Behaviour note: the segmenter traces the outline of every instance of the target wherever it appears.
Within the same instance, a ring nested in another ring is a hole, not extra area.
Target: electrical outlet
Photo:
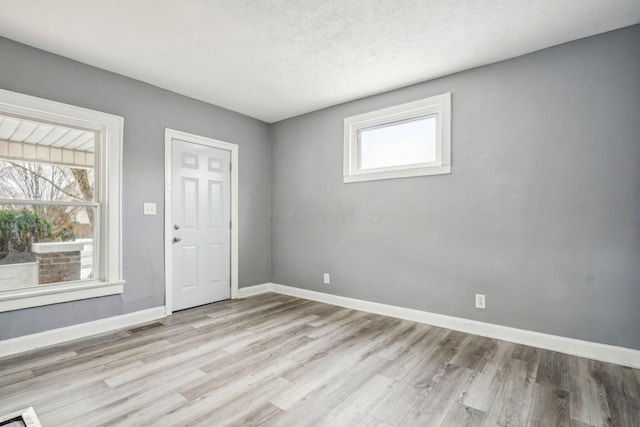
[[[330,284],[330,274],[328,273],[324,273],[324,284]]]
[[[486,309],[486,298],[484,294],[475,294],[475,308],[482,309]]]
[[[155,215],[157,214],[156,207],[156,203],[146,203],[145,201],[143,209],[143,214],[146,215]]]

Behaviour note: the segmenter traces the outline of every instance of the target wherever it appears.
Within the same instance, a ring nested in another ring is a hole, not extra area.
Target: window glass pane
[[[82,168],[40,163],[34,163],[4,159],[0,159],[0,199],[35,200],[60,201],[94,201],[94,175],[93,168]]]
[[[387,125],[365,129],[359,131],[360,169],[372,169],[434,162],[436,158],[436,116],[428,116],[394,123]]]
[[[95,207],[82,206],[12,204],[0,204],[0,290],[39,286],[50,284],[92,279],[97,277],[94,262],[95,221],[97,213]]]
[[[84,160],[80,158],[73,158],[68,152],[65,157],[62,150],[93,153],[95,144],[96,136],[95,132],[89,130],[74,128],[58,124],[43,122],[31,119],[0,114],[0,140],[14,144],[8,150],[11,157],[17,157],[24,156],[26,160],[33,159],[28,146],[22,147],[18,144],[30,144],[53,149],[51,153],[46,150],[40,150],[35,159],[46,161],[60,161],[75,164]],[[0,152],[2,156],[6,157],[6,153]]]
[[[94,247],[97,212],[96,207],[80,206],[82,202],[94,202],[94,153],[96,137],[96,132],[0,114],[0,222],[0,289],[15,289],[98,278],[94,263]],[[42,203],[29,203],[36,200]]]
[[[96,132],[19,117],[14,117],[0,114],[0,198],[6,199],[37,200],[61,200],[70,201],[75,200],[92,201],[94,196],[94,170]]]

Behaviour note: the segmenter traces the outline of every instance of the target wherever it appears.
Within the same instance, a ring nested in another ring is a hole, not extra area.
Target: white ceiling
[[[336,104],[509,58],[569,41],[627,26],[640,22],[640,0],[134,0],[1,0],[0,5],[0,35],[269,122],[273,122]]]

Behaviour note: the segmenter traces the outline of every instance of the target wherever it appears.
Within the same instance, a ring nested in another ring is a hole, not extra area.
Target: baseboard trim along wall
[[[239,288],[238,297],[243,298],[268,292],[273,292],[363,311],[417,322],[487,337],[536,347],[568,354],[640,369],[640,350],[632,349],[552,335],[423,311],[367,301],[271,283]],[[0,357],[5,357],[63,343],[74,340],[129,327],[160,319],[165,317],[165,306],[149,309],[24,336],[0,341]]]
[[[635,368],[640,368],[640,350],[626,348],[547,334],[467,319],[378,303],[302,289],[273,283],[268,283],[255,286],[242,288],[241,298],[266,292],[273,292],[302,298],[358,310],[427,324],[472,334],[550,350],[572,355]]]
[[[272,289],[273,283],[265,283],[261,284],[247,287],[239,288],[238,293],[238,298],[243,298],[259,294],[273,291]]]
[[[0,341],[0,357],[4,357],[29,351],[99,334],[126,328],[165,317],[165,306],[138,311],[126,314],[51,330]]]

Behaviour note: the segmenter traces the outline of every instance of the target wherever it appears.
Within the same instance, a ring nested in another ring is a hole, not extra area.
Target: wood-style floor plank
[[[227,425],[237,427],[249,427],[258,426],[273,425],[277,419],[281,418],[286,412],[268,402],[266,402],[252,409]]]
[[[332,410],[320,420],[319,425],[329,426],[344,425],[354,425],[363,422],[369,412],[376,404],[393,386],[395,381],[381,375],[373,375],[365,382],[357,388],[352,390],[346,398],[342,398],[339,404],[334,406]]]
[[[409,426],[439,426],[443,422],[463,390],[472,372],[470,369],[460,367],[451,364],[447,364],[434,376],[427,388],[420,396],[416,403],[402,420],[399,425]]]
[[[463,405],[459,403],[454,403],[442,422],[441,426],[457,426],[464,427],[479,426],[483,425],[487,415],[486,413],[477,409]]]
[[[496,348],[486,359],[486,363],[480,368],[475,370],[460,400],[461,404],[467,407],[473,408],[484,413],[489,411],[506,375],[506,370],[509,361],[516,347],[514,344],[501,341],[496,341]]]
[[[603,382],[613,425],[618,426],[640,426],[640,387],[637,382],[633,370],[629,368],[608,364],[603,364]]]
[[[603,381],[602,363],[582,358],[572,358],[570,369],[570,386],[569,390],[570,398],[570,411],[572,421],[598,427],[611,426],[611,417]]]
[[[551,387],[540,384],[534,385],[533,399],[527,426],[532,427],[559,426],[566,427],[570,427],[571,423],[571,419],[569,405],[569,393],[563,390],[555,389]]]
[[[579,427],[640,426],[640,371],[632,369],[403,320],[385,317],[292,297],[268,293],[248,298],[212,304],[178,312],[163,320],[0,360],[0,415],[33,405],[44,426],[329,426],[564,426]]]

